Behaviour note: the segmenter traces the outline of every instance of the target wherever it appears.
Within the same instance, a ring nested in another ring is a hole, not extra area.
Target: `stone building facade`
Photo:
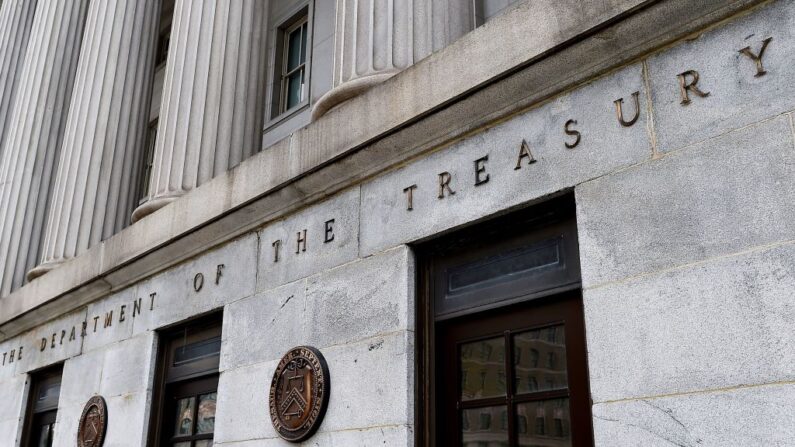
[[[309,409],[270,410],[281,359],[299,345],[313,347],[327,364],[326,404],[302,446],[795,446],[795,307],[791,301],[795,278],[795,3],[788,0],[474,0],[1,0],[0,10],[0,446],[70,445],[140,446],[290,446],[275,425],[296,415],[303,422]]]

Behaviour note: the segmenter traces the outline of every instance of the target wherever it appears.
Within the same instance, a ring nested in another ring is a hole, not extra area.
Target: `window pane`
[[[288,36],[288,45],[287,70],[288,72],[299,66],[301,62],[302,42],[302,28],[300,27],[292,31]]]
[[[519,446],[553,445],[558,446],[571,446],[571,436],[569,410],[569,399],[556,399],[551,400],[517,404],[517,427]]]
[[[492,397],[504,396],[506,392],[505,355],[504,338],[498,337],[492,339],[463,344],[460,349],[461,377],[461,396],[463,401]]]
[[[191,362],[216,355],[220,354],[221,342],[221,337],[220,336],[190,344],[180,347],[175,350],[174,362],[174,366],[182,365]]]
[[[462,418],[462,439],[464,447],[479,447],[483,446],[496,447],[508,447],[509,439],[507,427],[501,423],[501,414],[507,414],[507,407],[503,406],[463,410]]]
[[[300,62],[305,64],[306,60],[307,35],[308,24],[304,22],[304,24],[301,28],[301,51]]]
[[[201,441],[196,441],[194,445],[196,447],[212,447],[212,440],[199,440]]]
[[[215,414],[217,393],[211,393],[199,397],[199,403],[197,421],[197,429],[196,433],[199,434],[213,433],[214,431]]]
[[[176,426],[174,432],[174,436],[188,436],[193,434],[193,420],[195,401],[195,397],[188,398],[178,399],[176,413]]]
[[[173,447],[191,447],[191,443],[189,441],[187,442],[180,442],[173,444]]]
[[[289,110],[300,103],[302,99],[303,77],[303,68],[290,76],[287,80],[287,87],[286,98],[287,102],[285,110]]]
[[[513,350],[514,358],[514,378],[517,394],[521,394],[568,388],[564,325],[559,325],[552,327],[524,332],[514,336]]]
[[[54,427],[53,424],[42,425],[38,438],[39,440],[37,447],[50,447],[53,445],[53,441],[52,436]]]

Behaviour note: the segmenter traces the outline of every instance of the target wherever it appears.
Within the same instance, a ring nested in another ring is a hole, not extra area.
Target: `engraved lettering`
[[[93,332],[96,333],[97,329],[97,324],[100,317],[101,316],[95,316],[94,319],[94,323]]]
[[[632,96],[635,108],[635,115],[629,120],[624,119],[623,106],[623,98],[620,98],[615,101],[614,102],[616,109],[616,114],[619,122],[621,126],[626,127],[630,127],[636,123],[638,119],[640,114],[639,91],[637,91],[632,94]]]
[[[126,305],[122,305],[120,308],[119,319],[119,323],[124,322],[126,317],[125,314],[126,308],[127,306]]]
[[[274,249],[274,258],[273,262],[276,263],[279,261],[279,249],[281,245],[282,240],[277,240],[272,243],[272,245]]]
[[[9,353],[5,352],[3,354],[3,358],[2,365],[4,366],[6,362],[6,358],[8,354]]]
[[[441,199],[445,198],[445,191],[447,191],[449,195],[453,195],[456,193],[451,189],[450,184],[452,177],[450,173],[445,171],[438,175],[439,179],[439,191],[438,198]]]
[[[105,314],[104,327],[102,328],[106,328],[112,326],[113,316],[113,309]]]
[[[335,219],[331,219],[325,222],[325,232],[324,243],[328,243],[334,241],[333,224],[335,223]]]
[[[81,337],[83,337],[87,336],[87,329],[88,325],[87,321],[82,322]]]
[[[50,348],[53,349],[55,348],[56,339],[57,335],[57,333],[53,333],[51,337],[51,344]]]
[[[709,96],[711,92],[704,92],[698,88],[699,74],[696,70],[689,70],[682,73],[677,76],[679,81],[681,100],[681,105],[687,105],[691,103],[691,100],[689,94],[691,92],[702,98]]]
[[[576,125],[578,123],[576,120],[570,119],[564,125],[564,130],[567,135],[574,136],[575,140],[571,143],[567,142],[564,143],[566,148],[572,149],[579,145],[581,138],[581,133],[578,131],[570,128],[572,125]]]
[[[11,350],[9,356],[9,364],[14,362],[15,358],[15,350]]]
[[[62,345],[63,343],[63,339],[64,339],[66,335],[66,331],[64,330],[62,330],[59,342],[59,345]]]
[[[307,251],[306,250],[307,230],[305,229],[303,230],[298,232],[297,235],[297,243],[296,254]]]
[[[21,360],[23,349],[23,348],[21,345],[18,349],[17,356],[17,360]]]
[[[41,339],[40,348],[40,352],[42,352],[46,349],[48,340],[46,339],[48,338],[43,338]]]
[[[218,264],[217,267],[216,273],[215,284],[218,285],[220,281],[220,279],[223,275],[222,272],[225,267],[225,264]]]
[[[151,294],[150,292],[150,311],[153,310],[154,306],[154,303],[156,295],[157,295],[156,292],[152,292]]]
[[[475,186],[479,186],[486,183],[490,180],[490,175],[487,173],[483,176],[485,172],[485,164],[488,160],[488,155],[487,155],[474,161],[475,171]]]
[[[413,192],[416,188],[417,190],[417,186],[418,185],[414,184],[410,186],[403,189],[403,191],[406,195],[407,199],[407,211],[412,211],[413,209]]]
[[[133,302],[133,319],[134,317],[135,319],[136,315],[141,314],[142,299],[140,298],[139,298]]]
[[[202,273],[198,273],[194,276],[193,283],[193,287],[195,291],[195,292],[199,292],[203,287],[204,281],[204,277]]]
[[[69,340],[70,342],[76,340],[76,328],[77,327],[73,326],[70,333]]]
[[[514,169],[517,170],[521,169],[522,165],[522,161],[525,157],[527,160],[527,165],[533,164],[537,161],[534,157],[531,151],[530,147],[524,138],[521,143],[518,157],[516,165]]]
[[[769,44],[772,40],[772,37],[769,37],[762,41],[762,45],[758,55],[753,52],[749,46],[739,50],[739,54],[740,53],[748,57],[755,63],[757,72],[754,76],[759,77],[763,76],[768,73],[763,66],[762,59],[767,48]]]

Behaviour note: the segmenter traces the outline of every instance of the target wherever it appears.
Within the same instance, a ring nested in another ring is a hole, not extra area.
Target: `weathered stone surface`
[[[144,306],[151,306],[150,293],[156,293],[153,310],[144,312],[134,319],[133,333],[138,334],[144,331],[157,329],[212,310],[221,308],[226,303],[249,296],[253,293],[256,281],[256,260],[257,240],[256,235],[251,234],[204,254],[199,257],[182,264],[137,285],[137,295],[143,298]],[[203,276],[203,287],[198,291],[193,286],[200,284]],[[223,265],[220,277],[218,277],[218,265]]]
[[[108,412],[108,424],[104,446],[109,447],[142,447],[146,445],[148,409],[149,399],[147,393],[135,393],[111,397],[105,396]],[[80,418],[83,409],[86,402],[59,404],[58,419],[56,426],[53,447],[74,447]]]
[[[642,111],[638,120],[632,127],[622,127],[616,117],[614,101],[624,97],[625,116],[628,121],[634,116],[635,108],[631,96],[633,92],[639,91],[641,109],[645,110],[645,95],[640,65],[635,65],[601,79],[425,158],[397,171],[380,177],[362,187],[362,209],[361,254],[366,255],[402,243],[416,240],[530,201],[650,158],[652,153],[646,126],[646,112]],[[450,188],[456,193],[439,200],[439,175],[444,172],[451,173]],[[475,160],[487,156],[481,180],[489,176],[488,182],[475,187]],[[569,128],[582,133],[580,144],[572,149],[565,147],[577,138],[564,132],[564,125],[569,119],[578,121]],[[531,164],[523,157],[520,170],[516,168],[523,139],[527,142],[536,162]],[[404,188],[417,185],[413,193],[413,211],[407,211],[407,198]]]
[[[655,161],[583,184],[576,189],[577,213],[583,284],[587,287],[642,273],[654,271],[743,250],[756,246],[795,238],[795,185],[791,180],[795,174],[795,157],[789,121],[785,116],[713,139]]]
[[[659,151],[666,152],[739,128],[795,108],[795,89],[792,82],[795,77],[795,67],[791,62],[795,48],[795,8],[787,1],[774,2],[752,14],[694,38],[649,59],[656,133]],[[689,105],[682,105],[678,75],[688,70],[696,70],[699,74],[698,88],[710,96],[703,98],[691,93]],[[747,46],[758,57],[764,39],[773,37],[762,57],[763,68],[768,73],[757,78],[756,63],[749,57],[738,52]]]
[[[214,442],[220,443],[258,439],[278,438],[270,419],[269,404],[269,391],[272,378],[279,361],[276,360],[225,371],[220,375]]]
[[[89,305],[87,311],[87,320],[90,324],[88,335],[83,338],[83,352],[104,347],[112,343],[131,337],[135,318],[134,313],[134,301],[137,300],[136,287],[133,286],[116,293],[107,298]],[[93,329],[93,319],[96,315],[100,317],[99,329],[94,333]],[[148,312],[148,303],[142,299],[141,307]],[[104,327],[107,316],[112,316],[110,326]]]
[[[774,382],[795,380],[795,349],[795,333],[792,329],[795,311],[791,303],[791,292],[795,286],[795,245],[790,244],[762,251],[718,259],[699,264],[584,291],[584,301],[592,398],[596,402]]]
[[[156,337],[152,331],[122,342],[111,345],[105,351],[102,367],[101,385],[98,393],[108,398],[115,396],[120,396],[147,391],[151,386],[154,374]]]
[[[0,420],[0,444],[5,445],[17,445],[21,434],[22,423],[19,419],[15,418],[16,419]]]
[[[350,261],[356,258],[359,250],[359,218],[360,192],[357,186],[330,199],[280,221],[272,223],[260,231],[259,236],[260,242],[258,290],[266,290],[322,271]],[[326,222],[333,219],[333,240],[326,243]],[[278,240],[280,244],[278,262],[274,262],[276,249],[273,244]],[[306,243],[299,245],[298,240],[299,231],[302,238],[306,229]]]
[[[732,446],[755,447],[781,447],[793,445],[795,441],[795,414],[792,403],[795,398],[795,386],[788,384],[756,387],[643,400],[637,400],[598,404],[593,407],[595,444],[599,446],[620,447],[638,446],[649,447],[687,446],[720,447]]]
[[[306,280],[299,280],[294,282],[227,305],[224,310],[223,341],[220,366],[221,371],[281,358],[291,347],[307,343],[307,334],[305,306]]]
[[[2,405],[0,405],[0,426],[2,421],[15,420],[19,420],[24,411],[26,392],[26,375],[16,375],[12,377],[4,378],[0,383],[0,396],[2,396]]]
[[[390,251],[366,258],[309,278],[306,295],[306,334],[309,344],[322,347],[346,343],[373,336],[406,329],[414,330],[414,284],[415,272],[413,255],[406,246],[400,246]]]
[[[12,345],[24,346],[24,353],[21,360],[16,361],[16,374],[21,374],[52,365],[79,354],[82,347],[79,332],[85,317],[85,310],[80,310],[43,325],[12,340]],[[71,329],[76,328],[76,338],[70,341]],[[46,337],[46,348],[41,351],[42,339]]]

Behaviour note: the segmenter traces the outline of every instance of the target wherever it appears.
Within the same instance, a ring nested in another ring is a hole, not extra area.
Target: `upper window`
[[[159,387],[157,399],[160,403],[153,415],[156,419],[154,436],[158,441],[153,445],[180,447],[209,447],[213,445],[221,342],[221,316],[213,316],[168,332],[163,334],[160,355],[158,373]]]
[[[309,32],[309,20],[308,7],[306,7],[279,26],[277,32],[277,46],[276,50],[273,99],[271,118],[273,118],[295,109],[299,106],[304,104],[308,97],[308,73],[307,69]]]

